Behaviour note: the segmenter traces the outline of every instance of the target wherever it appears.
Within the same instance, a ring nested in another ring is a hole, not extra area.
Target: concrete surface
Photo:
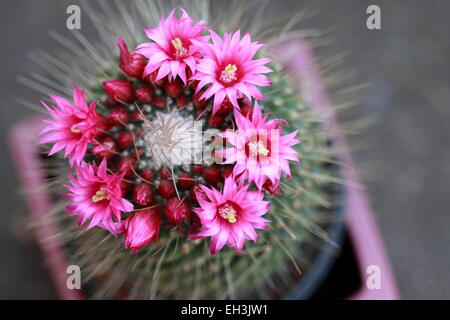
[[[371,201],[385,241],[403,297],[413,299],[450,298],[450,239],[448,230],[450,226],[450,150],[448,144],[450,133],[450,65],[448,61],[450,54],[450,1],[393,0],[389,1],[323,1],[274,1],[270,4],[278,12],[308,9],[315,15],[303,23],[306,28],[332,29],[328,37],[334,41],[329,45],[318,49],[319,55],[328,56],[343,52],[349,52],[343,68],[357,72],[357,83],[370,83],[361,93],[361,101],[351,116],[372,116],[373,125],[363,130],[360,135],[352,140],[366,147],[354,151],[357,167],[363,172]],[[55,44],[47,35],[47,29],[62,30],[65,26],[65,11],[68,5],[79,1],[55,1],[8,0],[1,3],[0,35],[2,40],[0,51],[0,90],[2,98],[0,110],[0,176],[2,180],[0,187],[0,299],[50,299],[56,297],[36,247],[26,240],[17,240],[26,233],[15,225],[25,211],[5,141],[8,130],[13,123],[30,114],[30,110],[20,106],[15,101],[16,97],[40,98],[36,94],[15,82],[16,75],[31,72],[36,66],[26,57],[30,50],[36,48],[55,49]],[[369,4],[379,4],[382,11],[382,30],[370,31],[365,27],[366,9]]]

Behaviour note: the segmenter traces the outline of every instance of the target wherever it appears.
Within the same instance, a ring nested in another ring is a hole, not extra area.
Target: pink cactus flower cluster
[[[69,173],[66,198],[70,201],[66,209],[69,215],[77,216],[80,227],[88,223],[87,228],[99,227],[124,238],[124,246],[134,253],[158,240],[161,228],[168,228],[179,232],[187,241],[203,238],[210,238],[211,253],[216,253],[226,245],[242,252],[247,240],[257,241],[259,235],[256,230],[268,229],[270,221],[264,217],[269,212],[270,197],[282,193],[282,177],[290,178],[290,161],[298,162],[298,154],[292,147],[300,142],[296,138],[297,131],[283,135],[283,128],[286,123],[283,119],[269,119],[256,100],[265,100],[259,88],[272,85],[266,74],[273,71],[265,65],[271,61],[267,58],[254,58],[263,45],[252,41],[249,34],[241,35],[239,30],[231,34],[225,33],[223,38],[202,22],[197,23],[182,8],[180,19],[174,9],[167,18],[162,18],[158,27],[144,30],[151,42],[139,44],[135,51],[130,51],[122,38],[117,39],[120,55],[117,71],[118,77],[102,83],[104,95],[97,97],[108,110],[96,110],[97,100],[88,105],[84,91],[73,85],[73,103],[51,94],[52,106],[45,105],[52,119],[46,121],[39,144],[53,143],[49,156],[63,150],[75,174]],[[205,119],[206,129],[217,128],[228,147],[214,154],[224,161],[181,164],[166,157],[166,153],[180,147],[172,135],[183,138],[193,129],[187,125],[189,119]]]

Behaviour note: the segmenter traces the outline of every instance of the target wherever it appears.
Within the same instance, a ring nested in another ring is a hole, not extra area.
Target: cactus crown
[[[201,22],[196,22],[188,16],[206,5],[197,2],[179,18],[174,11],[161,21],[148,18],[156,13],[150,3],[135,3],[146,26],[152,21],[156,27],[145,31],[152,41],[148,44],[141,41],[137,51],[127,51],[133,30],[128,21],[141,21],[124,8],[119,8],[120,16],[110,18],[114,25],[97,24],[102,42],[111,47],[111,29],[123,32],[116,55],[104,55],[87,44],[92,58],[76,72],[57,78],[82,84],[85,91],[74,87],[73,103],[54,95],[46,106],[55,119],[44,131],[43,143],[53,142],[52,155],[65,147],[65,155],[70,158],[73,175],[67,176],[67,166],[57,157],[47,158],[48,172],[69,189],[68,201],[59,199],[50,218],[58,222],[63,231],[60,236],[67,243],[71,263],[80,265],[84,273],[85,290],[91,298],[270,298],[286,294],[293,279],[298,281],[308,264],[308,244],[320,241],[330,241],[322,229],[336,205],[337,198],[335,155],[330,136],[321,125],[320,115],[310,109],[280,61],[264,58],[271,48],[263,49],[246,34],[241,41],[240,33],[218,35]],[[271,156],[275,149],[269,133],[258,129],[274,129],[286,143],[277,142],[283,151],[278,156],[287,163],[300,156],[301,165],[282,166],[275,174],[261,170],[253,177],[254,168],[237,170],[238,161],[229,161],[229,154],[210,152],[210,146],[227,144],[236,131],[250,125],[260,139],[245,141],[240,150],[234,142],[231,147],[257,162]],[[156,49],[160,36],[167,36],[167,60]],[[58,70],[65,67],[59,59],[47,60],[45,55],[38,60]],[[234,56],[219,59],[216,52],[234,45]],[[177,31],[177,23],[191,29],[192,34],[177,34],[170,38],[167,33]],[[68,192],[59,184],[51,183],[51,193]],[[198,60],[196,67],[181,63],[189,56]],[[300,131],[301,144],[291,135],[284,135],[283,130],[290,132]],[[78,216],[78,225],[63,212]],[[211,79],[215,74],[224,94]],[[199,124],[202,134],[199,140],[195,132]],[[208,74],[215,59],[218,67]],[[202,44],[208,49],[204,51],[194,46]],[[245,83],[246,71],[253,77]],[[213,132],[205,141],[204,132]],[[264,98],[260,105],[252,101]],[[230,30],[218,25],[216,30]],[[102,13],[92,10],[93,17]],[[223,132],[228,129],[232,130],[229,136]],[[253,62],[254,72],[248,71]],[[249,62],[242,61],[247,54]],[[166,67],[161,61],[169,61]],[[87,228],[78,228],[86,223]]]

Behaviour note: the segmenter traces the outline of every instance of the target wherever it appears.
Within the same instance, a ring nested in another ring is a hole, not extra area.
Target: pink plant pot
[[[52,236],[58,232],[58,226],[48,221],[46,216],[51,209],[52,201],[50,195],[41,188],[45,182],[45,175],[41,168],[38,148],[35,143],[42,126],[42,118],[30,118],[15,125],[10,132],[10,147],[21,185],[25,192],[25,199],[30,213],[36,224],[36,236],[47,264],[56,289],[61,299],[84,299],[83,291],[79,290],[70,290],[66,286],[68,261],[63,245]],[[354,187],[360,185],[360,181],[353,167],[353,163],[344,137],[340,135],[335,135],[335,143],[343,150],[340,156],[342,161],[346,164],[342,169],[343,175],[348,184],[345,188],[345,224],[353,247],[357,262],[357,268],[362,281],[359,289],[347,298],[356,300],[383,299],[398,299],[398,292],[390,265],[384,250],[381,238],[368,202],[366,193],[362,188]],[[295,82],[301,84],[298,89],[302,91],[312,108],[322,108],[330,106],[330,101],[322,82],[314,60],[314,55],[309,45],[300,39],[283,44],[277,55],[286,58],[286,65],[293,71]],[[380,272],[380,288],[372,288],[365,283],[369,278],[370,266],[376,266]],[[326,121],[326,125],[335,128],[339,126],[334,115],[330,113]]]

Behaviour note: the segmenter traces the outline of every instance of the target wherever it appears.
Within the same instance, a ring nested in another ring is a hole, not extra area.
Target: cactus
[[[44,163],[49,176],[48,189],[55,197],[57,203],[47,219],[58,222],[62,232],[57,235],[66,245],[70,263],[79,265],[83,273],[83,287],[89,298],[165,299],[230,298],[275,298],[283,296],[307,271],[313,255],[307,250],[307,246],[320,247],[327,239],[326,228],[333,221],[335,208],[339,205],[339,172],[331,135],[323,127],[319,113],[310,109],[308,104],[292,83],[289,73],[275,57],[269,66],[273,71],[268,75],[272,85],[260,89],[267,100],[261,102],[261,108],[273,118],[286,119],[288,131],[300,130],[301,144],[293,146],[301,158],[301,166],[291,165],[291,178],[282,177],[280,186],[282,193],[265,191],[265,198],[271,201],[270,210],[264,217],[271,221],[267,230],[263,230],[255,244],[248,240],[242,253],[238,253],[228,246],[211,255],[207,239],[192,239],[199,222],[194,214],[180,223],[174,223],[164,215],[157,244],[146,245],[134,254],[124,248],[124,240],[101,228],[78,229],[73,217],[65,215],[64,209],[70,202],[56,195],[67,192],[62,184],[68,184],[66,162],[55,156],[47,157]],[[97,112],[102,120],[96,126],[101,132],[97,147],[89,147],[84,161],[99,163],[106,155],[110,172],[123,172],[124,176],[122,194],[138,208],[168,208],[168,198],[183,199],[190,208],[198,205],[192,191],[193,185],[206,184],[221,189],[227,166],[216,166],[207,161],[202,168],[196,165],[179,165],[167,166],[163,157],[165,145],[172,142],[164,140],[184,125],[184,120],[197,118],[204,121],[204,127],[224,129],[234,125],[233,107],[227,109],[224,103],[217,113],[213,115],[212,98],[203,102],[195,92],[195,87],[190,87],[178,78],[174,81],[153,81],[125,76],[119,68],[120,58],[113,37],[121,35],[129,46],[144,42],[144,35],[134,43],[135,31],[157,24],[166,9],[162,3],[142,2],[126,3],[117,3],[117,14],[112,10],[101,11],[86,7],[100,34],[99,41],[91,45],[81,35],[77,36],[84,47],[76,46],[68,40],[55,35],[58,41],[71,47],[76,57],[65,55],[51,59],[47,54],[35,55],[36,60],[50,71],[55,71],[52,79],[41,76],[28,84],[36,88],[38,84],[45,85],[51,91],[63,87],[61,94],[67,96],[70,82],[81,84],[86,90],[88,101],[98,100]],[[206,1],[183,5],[191,15],[197,15],[212,23],[215,30],[233,31],[232,18],[224,16],[214,19],[205,15],[209,9]],[[252,36],[262,35],[267,44],[274,43],[267,26],[259,30],[252,30]],[[239,101],[242,112],[252,112],[251,103],[243,98]],[[268,48],[257,53],[261,57],[267,56]],[[126,79],[125,83],[114,83],[113,79]],[[135,94],[127,96],[128,85]],[[48,146],[43,146],[43,152],[48,153]],[[70,68],[75,62],[79,68]]]

